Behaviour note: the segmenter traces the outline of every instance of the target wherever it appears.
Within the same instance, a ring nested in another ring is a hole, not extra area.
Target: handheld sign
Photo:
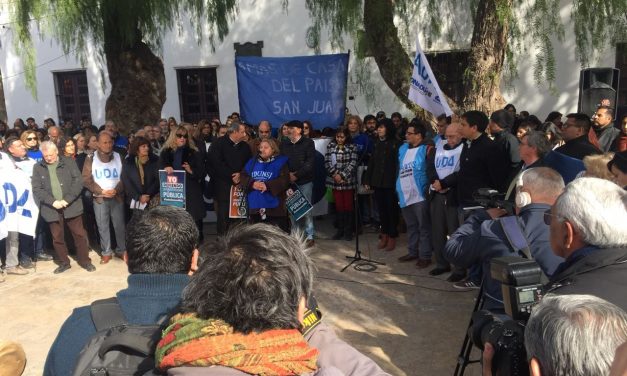
[[[247,218],[247,206],[245,201],[246,197],[244,190],[241,186],[237,185],[238,186],[232,185],[230,190],[229,211],[229,218]]]
[[[302,193],[298,188],[290,188],[287,192],[286,206],[288,211],[297,222],[299,220],[314,208],[312,205]]]
[[[166,170],[159,170],[160,196],[160,205],[173,206],[182,208],[186,208],[185,179],[185,171],[179,170],[174,170],[172,174],[167,174]]]

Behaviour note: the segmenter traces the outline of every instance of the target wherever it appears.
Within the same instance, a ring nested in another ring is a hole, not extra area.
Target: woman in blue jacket
[[[281,155],[277,142],[273,139],[263,139],[259,145],[258,154],[248,161],[240,175],[241,184],[247,194],[248,214],[251,222],[263,222],[275,225],[289,234],[290,229],[286,206],[285,207],[286,192],[290,184],[287,157]]]

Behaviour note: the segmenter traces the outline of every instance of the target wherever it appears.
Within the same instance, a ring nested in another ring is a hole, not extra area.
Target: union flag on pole
[[[421,48],[418,37],[416,37],[416,56],[414,60],[414,64],[411,81],[411,84],[408,96],[414,103],[433,114],[436,117],[444,113],[449,117],[453,113],[440,89],[427,60]]]

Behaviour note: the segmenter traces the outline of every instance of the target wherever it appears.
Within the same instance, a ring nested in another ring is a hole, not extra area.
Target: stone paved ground
[[[405,253],[405,235],[401,236],[400,244],[395,251],[387,253],[376,250],[376,233],[367,233],[360,237],[363,255],[387,263],[373,272],[362,272],[349,268],[343,273],[339,271],[347,262],[345,256],[354,254],[355,242],[335,241],[319,239],[311,254],[318,268],[315,291],[326,319],[336,328],[338,335],[371,357],[392,375],[452,375],[476,292],[457,292],[441,277],[430,277],[425,270],[417,270],[410,264],[400,264],[395,259]],[[127,271],[123,262],[117,259],[102,268],[96,261],[97,272],[88,273],[73,263],[72,269],[61,275],[52,275],[53,263],[39,263],[35,273],[27,276],[8,276],[5,283],[0,284],[2,303],[0,307],[0,337],[21,341],[29,358],[25,375],[41,375],[48,349],[61,325],[74,307],[89,304],[92,300],[108,297],[126,286]],[[329,221],[323,218],[315,220],[321,238],[328,238],[331,231]],[[477,366],[473,366],[466,375],[478,375]],[[97,261],[99,256],[92,252],[92,260]]]

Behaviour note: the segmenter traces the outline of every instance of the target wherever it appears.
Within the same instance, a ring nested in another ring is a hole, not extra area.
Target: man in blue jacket
[[[118,301],[127,321],[132,324],[141,325],[156,324],[163,316],[171,313],[179,303],[182,291],[189,281],[188,273],[196,269],[198,255],[197,246],[199,234],[194,220],[185,210],[168,206],[158,206],[139,216],[134,216],[128,226],[127,237],[127,250],[124,256],[130,274],[128,278],[128,288],[120,291],[116,294]],[[81,350],[96,331],[91,315],[90,306],[76,308],[61,328],[48,354],[44,369],[44,375],[49,376],[55,375],[64,376],[71,375]]]
[[[502,221],[498,218],[504,216],[506,212],[498,207],[485,210],[478,210],[453,234],[445,245],[444,256],[450,263],[462,267],[469,267],[474,264],[481,263],[483,272],[482,283],[484,287],[485,309],[499,313],[503,311],[501,284],[490,277],[490,263],[493,258],[505,256],[524,256],[512,247],[506,235]],[[531,256],[539,265],[546,276],[550,278],[563,259],[552,252],[550,240],[550,230],[544,219],[544,215],[551,207],[564,188],[564,183],[562,177],[552,169],[543,167],[526,170],[519,179],[516,189],[516,201],[517,221],[526,239]]]

